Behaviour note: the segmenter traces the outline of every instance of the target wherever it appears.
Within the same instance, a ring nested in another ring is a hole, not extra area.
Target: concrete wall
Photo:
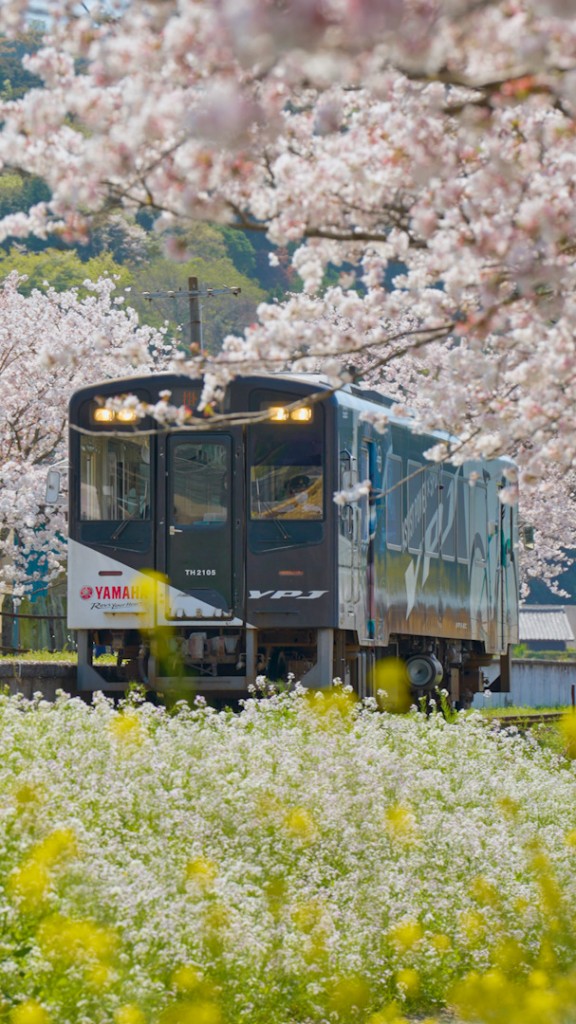
[[[0,688],[6,688],[10,694],[20,693],[25,697],[31,699],[35,692],[40,692],[48,700],[54,700],[58,689],[75,696],[76,690],[76,665],[62,662],[38,662],[14,661],[14,662],[0,662]]]

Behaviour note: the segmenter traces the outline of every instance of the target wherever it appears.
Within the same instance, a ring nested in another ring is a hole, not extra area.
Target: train
[[[260,678],[326,689],[338,678],[364,698],[374,691],[374,665],[390,656],[403,662],[416,697],[444,686],[455,703],[463,706],[482,685],[482,667],[500,658],[502,689],[506,689],[509,649],[518,639],[517,509],[499,499],[511,463],[506,459],[472,460],[459,465],[430,461],[425,455],[445,435],[417,432],[393,400],[357,383],[336,388],[322,375],[282,373],[239,377],[229,383],[219,406],[200,411],[203,382],[176,373],[105,381],[76,391],[70,401],[68,623],[78,642],[78,690],[116,692],[137,681],[159,695],[174,688],[217,701],[238,700],[253,690]],[[166,403],[188,411],[178,426],[164,427],[149,415],[138,418],[136,402],[145,410]],[[93,657],[100,648],[115,653],[109,665]]]

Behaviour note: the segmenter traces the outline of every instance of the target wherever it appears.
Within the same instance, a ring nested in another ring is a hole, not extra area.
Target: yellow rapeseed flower
[[[322,924],[326,913],[325,908],[321,901],[317,899],[311,899],[311,900],[298,904],[292,912],[292,919],[296,927],[305,934],[310,934]]]
[[[313,841],[316,837],[317,831],[313,816],[305,807],[295,807],[287,813],[285,820],[285,827],[289,834],[295,838],[307,843]]]
[[[366,1024],[408,1024],[407,1018],[403,1015],[397,1002],[393,1001],[369,1017]]]
[[[478,876],[472,880],[471,887],[471,892],[475,900],[482,906],[497,907],[501,902],[498,890],[494,884],[489,881],[483,876]]]
[[[46,955],[62,963],[81,963],[92,967],[99,962],[104,964],[111,959],[117,948],[117,937],[111,930],[99,926],[87,919],[73,919],[54,914],[42,922],[38,931],[38,942]]]
[[[418,994],[420,987],[420,980],[418,972],[413,968],[405,968],[398,971],[396,978],[398,986],[405,992],[408,997],[412,998]]]
[[[187,964],[177,967],[172,975],[171,981],[174,988],[180,992],[190,992],[198,988],[202,983],[202,975],[199,969],[193,964]]]
[[[525,959],[525,952],[520,944],[513,939],[509,938],[504,938],[495,947],[493,955],[495,963],[504,971],[508,974],[512,974],[521,967]]]
[[[518,801],[509,796],[504,796],[496,799],[496,805],[507,819],[513,820],[517,818],[520,810],[520,805]]]
[[[46,897],[50,887],[51,877],[47,867],[31,856],[8,878],[7,889],[9,894],[18,898],[24,910],[32,911],[38,908]]]
[[[43,795],[41,787],[35,784],[34,785],[28,782],[22,782],[14,789],[14,797],[17,803],[22,807],[29,805],[33,805],[39,802]]]
[[[10,1013],[10,1020],[11,1024],[49,1024],[50,1017],[46,1010],[35,1000],[28,1000],[13,1008]]]
[[[119,743],[131,747],[140,745],[143,741],[145,737],[145,730],[138,715],[131,709],[127,708],[113,718],[109,727],[112,734]]]
[[[72,829],[59,829],[53,831],[41,841],[34,848],[32,852],[33,857],[38,861],[49,867],[63,859],[75,856],[78,852],[76,835]]]
[[[467,942],[474,945],[483,940],[485,935],[486,927],[485,921],[483,917],[480,913],[473,911],[465,911],[460,915],[459,924]]]
[[[408,805],[399,803],[390,806],[386,811],[385,818],[385,825],[386,831],[392,839],[406,845],[412,843],[416,840],[418,831],[416,818],[413,809]]]
[[[393,944],[399,952],[405,952],[412,949],[422,938],[423,932],[421,925],[417,920],[411,919],[407,919],[400,922],[390,930],[389,936]]]
[[[222,1017],[219,1006],[215,1002],[201,1001],[182,1001],[168,1007],[159,1015],[158,1024],[220,1024]]]
[[[146,1017],[141,1010],[136,1006],[132,1004],[127,1004],[118,1008],[114,1013],[114,1024],[145,1024]]]
[[[378,661],[375,667],[372,680],[372,688],[382,709],[391,713],[404,713],[408,711],[411,705],[410,682],[406,665],[402,659],[390,657]]]
[[[573,712],[569,712],[562,717],[560,724],[560,733],[563,743],[566,756],[571,759],[576,759],[576,714]]]
[[[333,725],[341,726],[342,722],[349,720],[353,710],[358,701],[357,695],[347,688],[335,687],[332,691],[311,691],[306,697],[309,709],[317,719],[321,722],[323,727],[327,729]]]
[[[186,876],[187,880],[191,881],[200,889],[207,889],[211,887],[218,874],[218,870],[216,864],[207,858],[199,857],[188,862],[186,869]]]
[[[17,897],[25,910],[33,910],[38,908],[48,894],[52,878],[51,869],[60,861],[77,853],[76,837],[72,829],[60,829],[52,832],[34,846],[20,866],[13,872],[8,881],[7,888],[10,894]]]
[[[370,990],[366,980],[356,974],[339,979],[336,983],[330,995],[329,1001],[330,1009],[339,1016],[348,1017],[354,1008],[361,1010],[365,1008],[370,1000]]]

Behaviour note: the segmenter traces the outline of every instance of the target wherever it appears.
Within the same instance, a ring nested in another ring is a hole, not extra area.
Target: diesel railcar
[[[509,645],[517,641],[518,599],[515,508],[498,500],[507,463],[501,459],[456,465],[431,463],[424,454],[440,437],[415,433],[385,397],[354,384],[334,391],[322,376],[275,375],[238,378],[229,385],[218,417],[196,414],[203,383],[177,374],[108,381],[76,392],[70,404],[69,627],[78,634],[78,689],[115,691],[140,678],[152,691],[177,686],[218,700],[242,696],[259,675],[278,680],[290,676],[308,687],[328,687],[337,676],[367,695],[374,661],[392,654],[405,661],[416,694],[442,684],[458,701],[477,689],[481,667],[500,655],[504,669]],[[162,430],[152,418],[135,421],[131,410],[109,401],[130,394],[154,406],[170,392],[170,403],[190,409],[191,419],[182,427]],[[116,651],[116,665],[98,667],[91,654],[98,644]],[[370,481],[360,499],[335,503],[333,494],[351,492],[362,481]],[[384,412],[388,424],[379,433],[362,414]]]

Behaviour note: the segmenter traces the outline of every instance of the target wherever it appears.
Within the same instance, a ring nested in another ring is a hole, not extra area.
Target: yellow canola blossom
[[[39,927],[37,935],[38,944],[45,955],[62,969],[77,965],[83,969],[86,982],[94,988],[101,988],[114,979],[113,959],[118,947],[118,938],[112,930],[97,925],[92,921],[84,919],[73,919],[54,914],[44,920]]]
[[[312,842],[317,836],[317,828],[313,817],[306,807],[295,807],[288,812],[285,819],[285,826],[288,833],[295,838],[305,843]]]
[[[114,1012],[114,1024],[145,1024],[146,1018],[142,1011],[136,1006],[132,1004],[127,1004],[120,1007]]]
[[[415,997],[418,993],[420,989],[420,978],[418,972],[413,968],[404,968],[397,972],[396,978],[398,986],[409,998]]]
[[[416,819],[413,809],[408,805],[399,803],[391,806],[387,809],[385,816],[385,829],[391,839],[402,844],[411,844],[415,842],[417,838],[418,828]]]
[[[125,709],[113,718],[109,727],[114,738],[122,745],[135,746],[140,746],[145,739],[146,733],[139,717],[133,709]]]
[[[560,724],[560,733],[563,743],[566,756],[571,759],[576,759],[576,713],[569,712],[562,717]]]
[[[220,1024],[222,1016],[219,1006],[215,1002],[207,1001],[182,1001],[166,1008],[160,1015],[158,1019],[158,1024]]]
[[[576,828],[567,833],[565,837],[565,841],[568,846],[572,848],[576,847]]]
[[[370,1016],[365,1024],[409,1024],[408,1019],[403,1015],[397,1002],[393,1001],[385,1006],[380,1010]]]
[[[186,869],[186,879],[194,883],[197,888],[203,890],[211,888],[218,874],[218,869],[216,864],[207,858],[199,857],[188,862]]]
[[[472,973],[454,988],[452,999],[459,1016],[466,1020],[474,1021],[478,1019],[479,1007],[482,1008],[482,1018],[496,1024],[559,1024],[563,1020],[566,1007],[560,990],[550,988],[545,972],[536,971],[524,982],[515,982],[503,971],[493,969],[482,975]]]
[[[7,890],[10,895],[18,898],[24,910],[31,911],[37,909],[45,899],[50,889],[51,876],[46,866],[32,858],[28,858],[10,877],[7,884]]]
[[[14,791],[14,797],[17,803],[21,807],[25,807],[30,805],[34,805],[40,802],[43,796],[42,788],[36,784],[32,784],[28,782],[18,784]]]
[[[411,705],[410,682],[406,663],[400,658],[386,658],[377,662],[373,675],[372,688],[382,709],[391,713],[404,713],[408,711]]]
[[[478,876],[472,880],[471,887],[471,893],[475,900],[482,906],[492,907],[497,908],[501,902],[501,898],[496,886],[483,876]]]
[[[50,1017],[46,1010],[35,1000],[28,1000],[13,1008],[10,1013],[10,1024],[50,1024]]]
[[[193,991],[202,985],[203,979],[201,972],[194,964],[186,964],[178,967],[173,973],[171,981],[174,988],[180,992],[189,992]]]
[[[76,836],[70,828],[55,830],[34,846],[20,866],[11,875],[7,884],[9,894],[18,898],[25,910],[35,910],[45,899],[49,891],[52,879],[52,870],[64,860],[74,857],[78,852]]]
[[[337,686],[331,691],[312,691],[305,697],[309,709],[315,718],[320,721],[323,727],[327,728],[332,725],[341,726],[343,722],[351,718],[352,712],[358,701],[356,694],[347,688]]]
[[[485,920],[480,913],[473,911],[466,911],[461,914],[459,922],[461,928],[467,941],[472,945],[476,944],[484,939],[486,928]]]
[[[398,952],[405,952],[414,948],[423,936],[423,931],[419,922],[413,919],[408,919],[400,922],[391,929],[389,933],[389,937],[392,943],[396,948]]]
[[[370,989],[365,979],[356,975],[340,978],[336,983],[330,995],[329,1005],[331,1010],[341,1017],[348,1017],[355,1010],[363,1010],[370,1001]]]

